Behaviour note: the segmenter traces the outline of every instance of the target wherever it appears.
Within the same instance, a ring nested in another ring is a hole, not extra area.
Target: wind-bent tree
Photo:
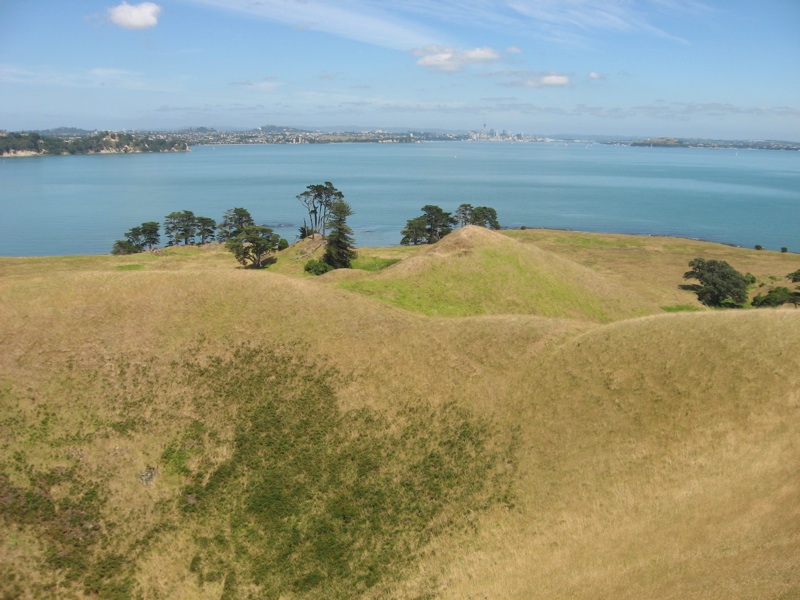
[[[426,221],[424,215],[413,219],[408,220],[406,227],[400,232],[403,236],[400,242],[403,245],[418,245],[427,243]]]
[[[174,245],[179,244],[182,240],[184,245],[194,242],[194,238],[197,232],[197,228],[196,217],[192,211],[185,210],[171,213],[165,217],[164,226],[165,234],[169,240],[168,245]]]
[[[346,222],[346,218],[354,214],[349,204],[342,199],[333,201],[330,208],[330,232],[326,240],[326,249],[322,260],[335,269],[351,267],[351,261],[356,258],[357,254],[353,248],[354,242],[352,229]]]
[[[123,240],[116,240],[112,248],[111,253],[113,255],[125,255],[134,254],[142,252],[142,248],[132,242],[128,239]]]
[[[740,306],[747,301],[747,278],[725,261],[713,260],[706,260],[702,258],[696,258],[688,263],[692,269],[684,274],[685,279],[698,279],[700,283],[696,290],[698,298],[705,305],[714,307],[727,306]]]
[[[469,222],[470,224],[496,230],[500,229],[497,214],[494,208],[482,206],[479,206],[472,209]]]
[[[455,212],[455,216],[460,226],[465,226],[472,223],[472,218],[474,207],[470,204],[464,203],[457,208]]]
[[[474,225],[492,229],[500,229],[496,211],[494,208],[483,206],[474,207],[470,204],[462,204],[455,210],[455,217],[459,226]]]
[[[453,227],[457,224],[457,220],[448,212],[442,210],[439,206],[433,205],[426,205],[422,207],[423,215],[414,219],[409,220],[405,229],[400,232],[404,235],[401,241],[401,245],[408,245],[422,243],[433,244],[452,231]],[[424,241],[420,243],[421,236],[419,235],[424,227]]]
[[[145,248],[150,250],[154,247],[158,246],[160,242],[159,222],[143,222],[139,228],[141,236],[141,240],[142,244]]]
[[[330,181],[323,184],[309,185],[305,191],[298,195],[296,197],[306,209],[308,213],[309,222],[307,226],[304,224],[304,230],[307,235],[318,233],[325,236],[328,221],[331,207],[335,201],[344,199],[343,193],[336,189]]]
[[[247,227],[256,224],[248,210],[244,208],[236,207],[226,210],[223,214],[222,221],[218,224],[217,228],[219,232],[217,239],[223,242],[232,237],[236,236]]]
[[[111,253],[117,255],[122,255],[138,253],[142,252],[146,249],[151,249],[159,243],[159,224],[156,222],[145,222],[139,226],[131,228],[125,235],[125,240],[116,240],[112,249]]]
[[[197,231],[197,235],[199,238],[199,242],[201,245],[214,240],[216,228],[217,228],[216,222],[213,218],[198,216],[195,221]]]
[[[271,256],[283,245],[280,236],[267,227],[255,225],[246,227],[235,236],[228,239],[225,243],[226,248],[233,253],[237,260],[245,267],[260,268],[269,264]]]

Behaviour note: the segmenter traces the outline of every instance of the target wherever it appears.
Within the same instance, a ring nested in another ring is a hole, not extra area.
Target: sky
[[[178,129],[187,127],[254,128],[262,125],[467,130],[493,129],[532,135],[580,134],[660,137],[800,140],[800,0],[155,0],[151,2],[108,0],[0,0],[0,129],[12,131],[68,126],[89,129]]]

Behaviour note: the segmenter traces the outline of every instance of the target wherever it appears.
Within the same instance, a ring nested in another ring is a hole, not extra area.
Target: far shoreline
[[[796,255],[800,252],[789,249],[785,252],[765,247],[759,250],[728,242],[717,241],[699,238],[655,233],[636,233],[605,231],[589,231],[577,229],[564,228],[519,226],[514,228],[501,228],[498,233],[531,231],[548,232],[564,232],[589,235],[604,236],[624,236],[634,238],[659,238],[685,241],[724,246],[730,248],[760,252]],[[16,260],[21,259],[30,259],[100,257],[109,257],[116,256],[110,253],[59,254],[25,255],[0,255],[0,259]],[[181,248],[185,247],[196,248],[207,247],[220,244],[216,241],[203,244],[194,244],[157,247],[140,253],[125,255],[129,257],[145,255],[158,254],[171,248]],[[392,249],[416,246],[404,246],[398,243],[386,245],[354,245],[355,249]],[[290,247],[296,244],[301,240],[295,240]],[[428,244],[421,244],[416,247],[424,247]]]

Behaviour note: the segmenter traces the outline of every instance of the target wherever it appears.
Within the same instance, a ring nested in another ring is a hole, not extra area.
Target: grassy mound
[[[503,235],[480,227],[468,226],[458,230],[434,245],[423,249],[416,255],[386,269],[373,278],[347,281],[341,284],[343,288],[378,298],[404,308],[432,316],[460,316],[498,314],[526,314],[607,322],[615,319],[646,314],[653,310],[633,294],[590,270],[571,261],[529,245],[520,244]]]

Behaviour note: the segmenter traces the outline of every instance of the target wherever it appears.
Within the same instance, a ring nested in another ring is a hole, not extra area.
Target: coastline
[[[502,228],[498,233],[524,232],[528,231],[546,233],[552,232],[556,233],[561,232],[592,236],[617,236],[633,238],[658,238],[667,240],[684,241],[723,246],[727,248],[767,253],[795,255],[800,254],[797,250],[789,250],[785,252],[766,248],[759,250],[728,242],[724,242],[692,237],[653,233],[634,233],[607,231],[588,231],[579,229],[546,227],[519,227],[515,228]],[[45,254],[39,255],[0,255],[0,259],[19,260],[25,259],[84,258],[110,257],[115,255],[108,253]],[[158,255],[171,248],[208,248],[221,245],[217,242],[210,242],[205,244],[195,244],[157,247],[140,253],[132,254],[126,256]],[[404,248],[408,247],[400,244],[376,245],[362,245],[356,244],[353,248],[360,249],[370,248],[375,250]],[[417,247],[424,247],[427,245],[423,244]],[[293,242],[290,247],[297,243]]]
[[[0,154],[0,159],[5,158],[16,158],[70,156],[87,156],[117,154],[154,154],[177,153],[185,153],[192,152],[188,144],[185,149],[151,150],[143,150],[127,148],[117,149],[106,149],[98,151],[82,152],[71,153],[67,152],[55,154],[55,153],[38,152],[26,150],[22,151],[14,150]]]

